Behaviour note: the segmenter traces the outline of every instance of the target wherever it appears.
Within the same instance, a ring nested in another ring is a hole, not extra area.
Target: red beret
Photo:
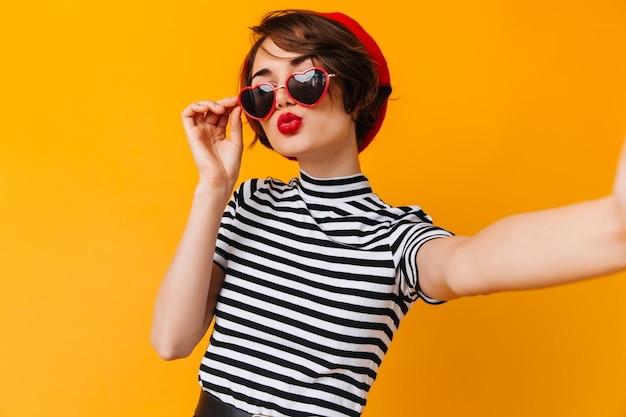
[[[363,44],[375,63],[377,68],[379,80],[379,86],[390,86],[390,75],[386,60],[380,48],[373,38],[368,34],[358,22],[343,13],[336,12],[330,13],[318,13],[320,15],[340,23],[353,33]],[[377,119],[376,125],[363,136],[359,150],[359,152],[363,151],[371,142],[380,129],[382,125],[386,112],[387,106],[387,100],[380,107]]]

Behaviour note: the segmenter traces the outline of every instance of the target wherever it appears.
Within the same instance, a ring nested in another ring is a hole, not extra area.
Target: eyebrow
[[[301,55],[303,56],[296,57],[290,60],[290,66],[295,67],[305,61],[313,58],[313,55]],[[251,78],[252,79],[256,78],[258,76],[262,76],[266,75],[271,74],[271,70],[267,68],[263,68],[253,74]]]

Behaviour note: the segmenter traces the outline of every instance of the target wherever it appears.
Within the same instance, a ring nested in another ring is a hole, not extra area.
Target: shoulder
[[[380,216],[386,218],[390,226],[394,226],[409,223],[427,223],[432,224],[433,220],[429,215],[425,213],[421,206],[416,205],[393,206],[386,203],[375,194],[372,194],[369,199],[371,203],[376,209],[376,213]]]
[[[234,192],[234,199],[239,202],[245,201],[260,195],[269,195],[279,199],[285,195],[293,191],[297,182],[295,178],[286,183],[278,179],[271,177],[267,177],[265,178],[255,178],[244,180]]]
[[[377,211],[377,216],[387,218],[388,235],[390,239],[390,246],[395,251],[400,250],[402,253],[406,247],[418,248],[424,243],[432,238],[443,237],[447,237],[453,235],[451,232],[434,224],[433,219],[419,205],[391,206],[384,207]]]

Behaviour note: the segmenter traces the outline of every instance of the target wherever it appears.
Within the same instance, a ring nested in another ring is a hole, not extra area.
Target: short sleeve
[[[394,253],[394,260],[396,265],[397,277],[402,294],[408,302],[416,301],[419,297],[430,304],[439,304],[444,302],[429,297],[429,296],[421,291],[419,284],[419,273],[417,265],[417,253],[423,244],[433,239],[452,236],[452,233],[442,228],[433,225],[431,218],[427,215],[418,207],[412,207],[412,210],[400,219],[393,228],[392,237],[392,249]]]
[[[236,221],[238,208],[242,206],[249,197],[256,190],[258,183],[258,179],[252,179],[244,182],[234,191],[233,195],[229,201],[222,216],[221,222],[218,234],[213,261],[225,271],[228,260],[229,249],[232,245],[233,238],[236,234]]]

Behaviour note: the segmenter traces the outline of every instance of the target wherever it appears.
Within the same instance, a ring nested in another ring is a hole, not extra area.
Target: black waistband
[[[254,416],[250,414],[230,405],[224,403],[208,393],[202,390],[200,396],[195,412],[194,417],[251,417]]]

